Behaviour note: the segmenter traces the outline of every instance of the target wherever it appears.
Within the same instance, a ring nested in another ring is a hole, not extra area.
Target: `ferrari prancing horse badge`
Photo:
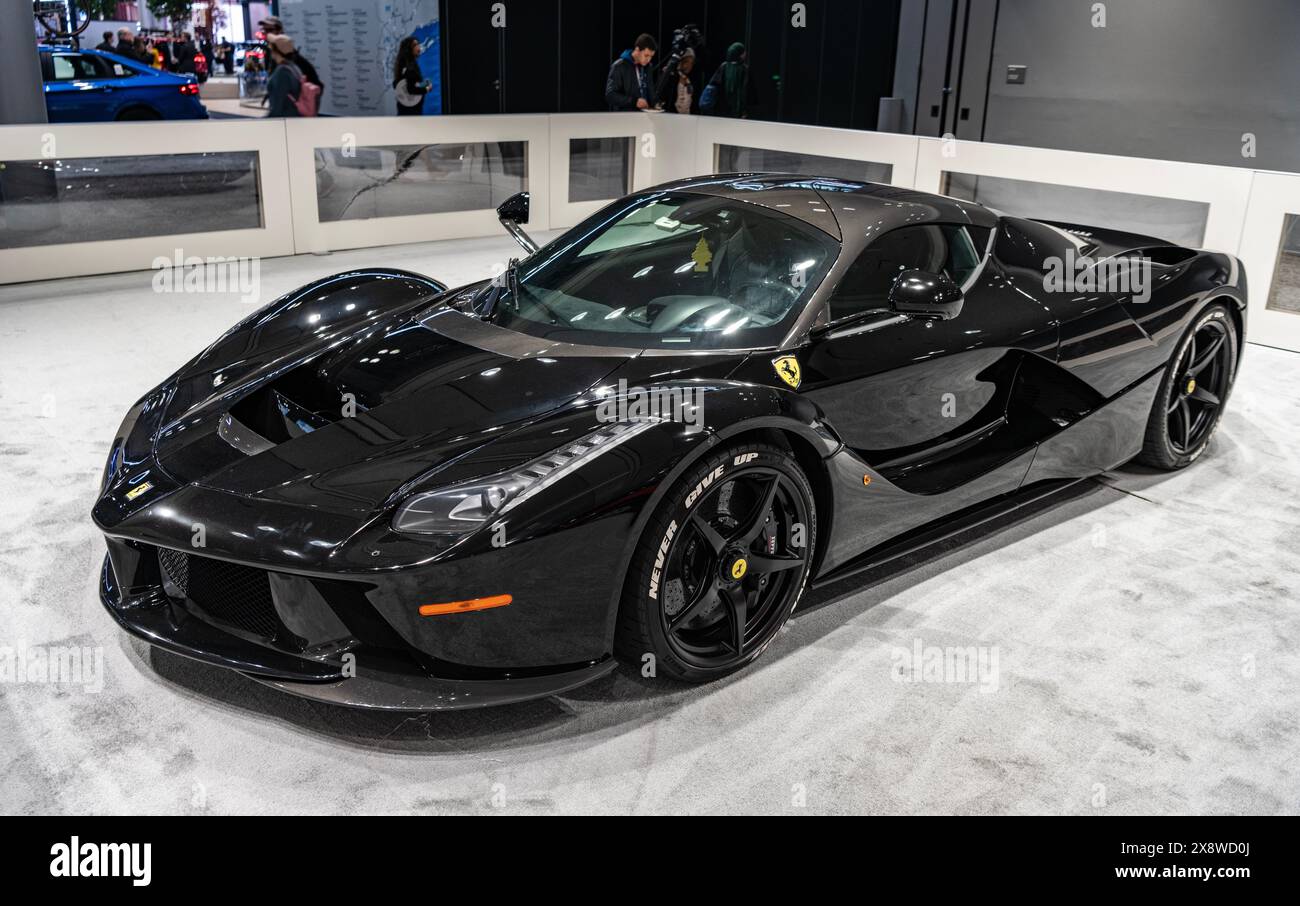
[[[798,360],[795,356],[783,356],[773,360],[773,365],[778,376],[791,387],[797,389],[801,381],[801,372]]]

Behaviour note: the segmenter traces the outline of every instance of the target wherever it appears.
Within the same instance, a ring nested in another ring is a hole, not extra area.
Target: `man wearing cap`
[[[268,47],[267,62],[268,70],[273,72],[278,62],[275,53],[271,52],[273,39],[280,38],[288,44],[281,44],[283,58],[295,66],[298,74],[307,81],[319,87],[324,93],[324,84],[312,63],[297,50],[292,40],[285,34],[282,20],[278,16],[271,15],[259,20],[258,25],[265,35]],[[283,114],[269,113],[270,116],[284,115],[290,116],[298,114]],[[270,84],[268,80],[268,101],[270,90]]]

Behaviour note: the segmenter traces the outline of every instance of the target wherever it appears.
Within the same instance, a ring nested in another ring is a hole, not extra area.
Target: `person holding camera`
[[[692,75],[696,61],[696,53],[689,47],[681,52],[674,66],[666,66],[659,82],[657,93],[657,107],[667,112],[685,114],[698,112],[696,85]]]
[[[657,43],[651,35],[642,33],[636,40],[633,48],[626,50],[611,65],[606,81],[605,97],[610,110],[617,111],[650,109],[654,104],[654,76],[651,64],[657,51]]]

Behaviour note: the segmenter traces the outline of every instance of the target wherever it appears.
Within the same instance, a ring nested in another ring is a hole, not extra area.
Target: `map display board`
[[[419,61],[424,77],[433,85],[424,102],[424,115],[441,113],[439,0],[281,0],[279,8],[285,32],[317,70],[325,86],[320,113],[345,116],[397,114],[393,86],[393,65],[401,39],[414,34],[424,49]]]

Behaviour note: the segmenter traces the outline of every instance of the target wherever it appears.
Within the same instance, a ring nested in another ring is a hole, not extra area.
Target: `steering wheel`
[[[732,303],[741,308],[752,311],[757,310],[764,313],[778,316],[788,310],[801,293],[801,289],[770,278],[763,278],[759,280],[740,284],[731,294]],[[748,297],[754,299],[759,305],[745,305],[744,300]],[[749,295],[757,290],[757,295]]]

